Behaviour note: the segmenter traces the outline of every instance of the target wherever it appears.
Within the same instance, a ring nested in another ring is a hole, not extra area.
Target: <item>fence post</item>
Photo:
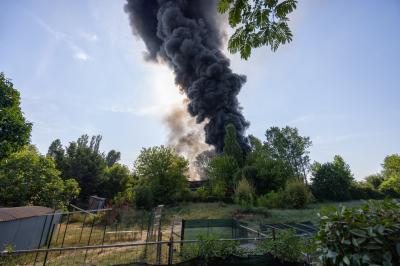
[[[184,240],[185,225],[185,221],[186,220],[182,219],[181,232],[181,242],[180,244],[182,248],[183,244],[182,240]]]
[[[173,263],[173,252],[174,246],[173,248],[174,241],[173,243],[173,238],[171,235],[170,240],[168,244],[168,265],[172,265]]]
[[[87,246],[89,246],[90,245],[91,237],[93,231],[94,223],[95,225],[96,216],[93,216],[92,225],[91,223],[91,228],[88,240]],[[88,250],[86,249],[84,260],[84,264],[86,262],[87,254]]]
[[[275,241],[276,239],[275,228],[272,228],[272,233],[274,245],[274,247],[275,255],[277,253]]]
[[[82,225],[82,227],[78,243],[82,242],[81,241],[82,236],[85,224],[86,219],[86,215],[87,215],[85,211],[83,222]]]
[[[48,251],[50,247],[51,243],[54,230],[55,224],[53,224],[52,227],[48,243],[47,248],[45,255],[44,262],[43,261],[43,266],[45,266],[47,261]]]
[[[39,241],[38,248],[39,250],[42,242],[43,236],[47,221],[48,215],[47,216],[46,214],[45,219],[42,230],[40,239]],[[38,252],[37,252],[35,257],[34,264],[35,265],[37,260],[38,254]]]
[[[61,246],[61,248],[63,248],[66,234],[69,222],[70,216],[70,212],[68,212],[67,216],[67,220],[64,232],[62,241]],[[62,251],[60,249],[60,255]]]

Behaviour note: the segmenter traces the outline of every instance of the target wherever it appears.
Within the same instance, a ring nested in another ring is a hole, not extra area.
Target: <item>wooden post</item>
[[[173,263],[173,248],[174,250],[173,243],[173,238],[171,234],[170,240],[168,244],[168,265],[172,265]]]

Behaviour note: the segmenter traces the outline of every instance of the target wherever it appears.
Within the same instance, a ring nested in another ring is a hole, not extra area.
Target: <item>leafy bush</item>
[[[259,207],[274,208],[283,208],[284,206],[283,194],[282,191],[276,191],[278,192],[272,191],[265,195],[258,197],[257,203]]]
[[[283,193],[284,203],[286,207],[300,209],[298,208],[303,208],[311,201],[312,197],[312,195],[309,190],[307,186],[301,181],[295,180],[293,180],[288,182]]]
[[[259,206],[270,208],[304,208],[307,204],[311,202],[312,198],[312,194],[304,183],[297,180],[293,180],[288,182],[284,190],[280,190],[276,192],[272,191],[263,196],[259,197],[257,202]]]
[[[211,185],[213,189],[213,194],[217,196],[222,198],[226,196],[232,196],[234,189],[234,175],[239,170],[239,166],[235,158],[227,155],[217,156],[211,159],[208,165],[207,171],[209,176]]]
[[[351,185],[350,190],[350,192],[351,198],[356,200],[361,199],[382,199],[386,196],[382,192],[374,188],[374,187],[371,183],[363,182],[355,182]]]
[[[164,204],[175,203],[182,199],[182,197],[187,193],[187,179],[186,175],[188,170],[188,161],[183,157],[179,155],[172,148],[161,146],[157,146],[149,148],[143,148],[135,162],[134,169],[136,176],[138,177],[139,183],[149,187],[155,204]]]
[[[55,208],[63,208],[79,195],[80,189],[76,180],[72,179],[63,180],[60,176],[60,172],[56,168],[54,161],[50,158],[41,155],[34,146],[27,146],[22,150],[12,154],[8,157],[0,162],[0,201],[2,206],[40,205]]]
[[[295,235],[295,232],[292,230],[285,230],[283,231],[279,231],[276,236],[275,240],[267,239],[259,243],[257,247],[257,252],[263,254],[270,254],[282,261],[291,262],[300,262],[304,260],[304,256],[303,253],[306,249],[305,242],[304,244],[303,239]]]
[[[202,186],[196,190],[196,198],[200,201],[205,202],[203,201],[207,201],[207,199],[209,196],[209,194],[207,188],[203,186]]]
[[[197,257],[207,260],[214,257],[219,257],[223,258],[233,254],[237,251],[238,247],[238,242],[234,241],[218,241],[218,237],[216,235],[212,235],[200,234],[198,237],[199,242],[194,244],[185,244],[181,250],[180,256],[185,260]]]
[[[247,179],[244,179],[240,180],[235,190],[234,199],[235,203],[239,204],[241,207],[246,208],[252,207],[254,205],[255,193],[254,187],[249,182]]]
[[[329,162],[322,164],[314,163],[312,169],[311,187],[313,195],[319,200],[330,200],[337,201],[346,200],[350,199],[350,188],[353,181],[353,176],[350,169],[349,165],[344,162],[343,158],[338,155],[336,155],[333,162]]]
[[[146,210],[150,210],[153,206],[154,208],[155,203],[153,199],[153,195],[151,189],[147,186],[143,185],[139,185],[135,190],[135,204],[137,208],[142,208]]]
[[[362,207],[349,209],[344,207],[326,216],[321,216],[320,229],[317,236],[318,251],[321,253],[320,260],[323,265],[399,265],[400,259],[400,204],[394,201],[370,201]]]
[[[400,197],[400,174],[394,174],[387,179],[383,181],[379,188],[380,191],[391,197]]]
[[[379,174],[373,174],[375,175],[370,175],[365,178],[365,182],[372,185],[374,187],[372,188],[378,189],[381,184],[382,183],[384,179],[383,175]]]

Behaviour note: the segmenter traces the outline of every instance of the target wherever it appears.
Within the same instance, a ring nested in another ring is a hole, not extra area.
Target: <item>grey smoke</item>
[[[194,117],[199,124],[205,122],[204,130],[206,143],[215,147],[217,153],[222,152],[224,144],[225,126],[231,122],[236,128],[238,141],[243,149],[248,150],[248,141],[244,134],[249,124],[245,119],[238,102],[237,96],[246,80],[245,76],[233,73],[230,67],[230,62],[222,52],[223,33],[219,26],[215,0],[127,0],[125,10],[129,15],[133,33],[143,39],[147,49],[146,60],[167,64],[175,73],[175,82],[186,95],[189,100],[187,111]]]
[[[169,130],[168,137],[168,145],[173,147],[177,153],[185,156],[189,162],[189,174],[191,179],[196,180],[207,179],[204,164],[206,154],[207,155],[211,155],[214,153],[212,147],[204,143],[204,131],[202,128],[202,124],[197,124],[194,118],[189,115],[185,109],[176,107],[164,117],[164,122],[167,126]]]

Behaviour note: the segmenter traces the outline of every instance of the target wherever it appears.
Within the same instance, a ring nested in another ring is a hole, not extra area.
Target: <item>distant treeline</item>
[[[336,155],[332,162],[321,163],[315,162],[311,164],[309,149],[312,143],[309,137],[300,136],[297,128],[287,127],[282,128],[272,127],[266,131],[264,141],[249,135],[249,149],[244,151],[237,141],[235,126],[228,124],[226,128],[223,153],[203,158],[200,171],[205,172],[209,179],[208,183],[192,192],[188,187],[189,162],[170,147],[159,146],[142,149],[131,170],[126,166],[119,163],[121,155],[119,151],[112,150],[106,153],[100,150],[101,136],[92,136],[84,135],[64,146],[58,138],[52,142],[46,155],[41,155],[30,142],[32,124],[25,119],[21,110],[19,93],[13,86],[12,82],[0,72],[0,206],[41,205],[58,208],[66,207],[70,202],[85,205],[92,194],[107,198],[109,203],[120,205],[129,204],[148,209],[158,204],[170,204],[182,201],[193,201],[226,200],[235,202],[243,207],[260,206],[271,208],[302,208],[312,201],[334,201],[391,197],[400,197],[400,156],[395,154],[385,157],[381,173],[369,176],[362,181],[355,180],[349,166],[340,155]]]

